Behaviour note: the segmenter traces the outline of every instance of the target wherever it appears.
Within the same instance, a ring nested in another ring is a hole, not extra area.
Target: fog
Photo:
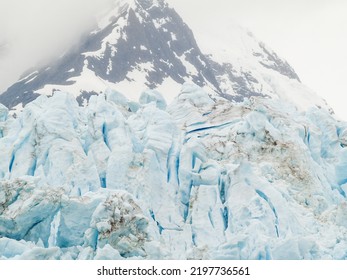
[[[344,104],[346,100],[347,92],[344,80],[347,72],[347,18],[344,14],[347,10],[347,1],[339,0],[260,0],[167,0],[193,29],[202,28],[207,25],[216,25],[226,23],[231,18],[251,30],[255,36],[263,41],[291,64],[299,75],[302,81],[327,100],[339,116],[347,120],[347,111]],[[90,28],[98,15],[109,7],[114,0],[0,0],[0,93],[15,82],[24,71],[40,63],[44,63],[61,54],[79,40],[81,34]]]
[[[207,25],[219,24],[223,22],[227,23],[229,17],[241,25],[248,28],[254,35],[272,49],[282,58],[286,59],[296,71],[302,82],[322,96],[334,110],[338,117],[347,121],[347,88],[346,84],[347,66],[347,0],[263,0],[259,1],[253,0],[202,0],[198,1],[172,0],[185,21],[193,28],[203,28]],[[197,2],[199,3],[198,13],[192,13]]]
[[[24,71],[38,64],[47,62],[52,58],[63,53],[68,48],[77,42],[83,32],[91,27],[95,22],[95,17],[109,6],[112,0],[48,0],[0,0],[0,92],[6,89],[11,83],[15,82]]]

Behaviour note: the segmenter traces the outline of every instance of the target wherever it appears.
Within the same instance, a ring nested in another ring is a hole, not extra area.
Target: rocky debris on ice
[[[145,91],[138,102],[131,101],[118,92],[109,89],[103,94],[91,97],[88,107],[79,107],[73,96],[60,92],[49,98],[42,96],[26,106],[16,120],[8,115],[7,109],[0,107],[0,250],[2,259],[117,259],[121,258],[162,259],[345,259],[347,250],[346,200],[347,184],[346,168],[347,164],[346,139],[347,124],[334,119],[328,111],[314,107],[302,112],[285,101],[251,97],[238,105],[222,98],[212,99],[199,87],[185,83],[177,98],[169,105],[157,91]]]

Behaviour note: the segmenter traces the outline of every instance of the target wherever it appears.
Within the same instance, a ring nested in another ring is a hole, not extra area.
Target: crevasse
[[[73,96],[59,91],[50,98],[42,96],[28,105],[15,120],[0,106],[0,257],[4,259],[121,259],[125,258],[166,259],[345,259],[347,250],[346,196],[347,166],[346,138],[347,124],[336,120],[325,109],[313,108],[302,112],[280,100],[272,100],[256,97],[237,104],[221,98],[211,98],[199,87],[186,84],[176,99],[169,106],[158,92],[146,91],[138,103],[128,100],[120,93],[110,90],[98,96],[92,96],[86,108],[79,107]]]

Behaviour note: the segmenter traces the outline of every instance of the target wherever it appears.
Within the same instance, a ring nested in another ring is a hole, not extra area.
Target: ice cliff
[[[60,92],[51,97],[41,96],[27,106],[15,120],[4,106],[0,106],[0,258],[7,259],[225,259],[347,259],[347,205],[346,201],[347,183],[347,124],[336,120],[325,109],[313,108],[302,112],[285,101],[254,97],[237,104],[221,98],[212,98],[197,86],[185,84],[177,98],[169,106],[159,92],[150,90],[143,92],[138,102],[131,101],[116,91],[108,90],[103,94],[92,96],[87,107],[80,107],[72,95]]]

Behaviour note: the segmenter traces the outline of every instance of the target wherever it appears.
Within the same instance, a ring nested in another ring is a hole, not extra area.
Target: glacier
[[[59,91],[51,97],[42,95],[26,106],[17,118],[12,117],[7,108],[0,105],[0,259],[347,259],[347,253],[347,123],[337,120],[327,109],[315,107],[303,110],[283,100],[252,96],[237,104],[220,97],[211,97],[200,87],[186,82],[174,101],[168,104],[158,90],[143,91],[138,101],[129,100],[121,93],[111,89],[91,97],[86,107],[80,107],[73,95]]]

